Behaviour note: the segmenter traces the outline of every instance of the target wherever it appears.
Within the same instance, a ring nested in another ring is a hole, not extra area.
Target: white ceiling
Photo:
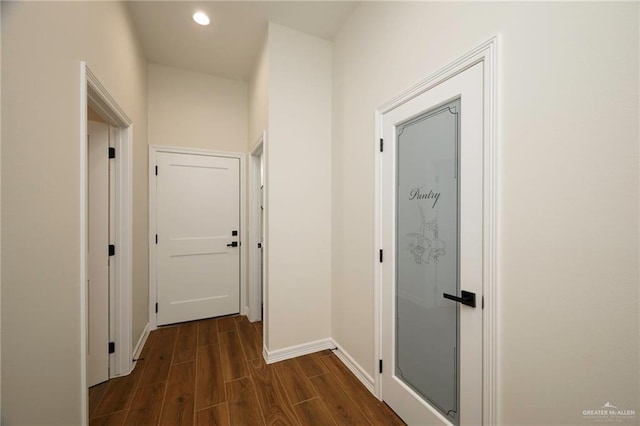
[[[134,23],[140,37],[146,58],[150,62],[234,79],[247,80],[251,73],[266,34],[268,20],[328,40],[333,38],[358,3],[351,1],[133,1],[128,3]],[[211,19],[211,24],[205,27],[195,24],[190,16],[197,10],[205,11]]]

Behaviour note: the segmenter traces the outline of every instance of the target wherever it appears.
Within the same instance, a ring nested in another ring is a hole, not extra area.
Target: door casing
[[[382,265],[379,259],[379,250],[385,249],[382,245],[382,183],[381,174],[384,151],[381,143],[383,118],[384,114],[392,110],[478,63],[482,63],[484,72],[483,91],[484,102],[483,135],[483,258],[483,288],[484,300],[479,302],[483,305],[483,424],[498,424],[497,411],[497,322],[499,317],[497,301],[498,269],[498,213],[499,201],[498,196],[499,184],[498,180],[499,164],[499,56],[500,36],[498,35],[476,47],[441,69],[388,101],[376,109],[375,118],[375,143],[374,240],[375,278],[374,293],[374,336],[375,342],[373,363],[377,367],[382,357]],[[376,373],[374,377],[374,385],[375,395],[382,400],[383,394],[381,373]]]
[[[111,139],[116,149],[116,157],[113,176],[113,241],[116,246],[116,255],[113,260],[113,285],[110,289],[110,313],[111,319],[110,328],[111,340],[116,343],[116,350],[110,361],[110,377],[129,374],[133,367],[131,298],[132,292],[132,199],[133,122],[84,61],[80,61],[80,82],[79,177],[80,219],[79,223],[80,249],[79,269],[80,307],[80,358],[81,414],[82,424],[88,424],[87,359],[88,310],[87,305],[87,230],[88,216],[87,187],[88,181],[87,166],[87,110],[89,106],[101,116],[112,128]]]
[[[157,259],[155,237],[157,230],[157,202],[156,198],[157,186],[155,175],[156,155],[160,152],[184,154],[206,155],[239,159],[240,167],[240,228],[239,232],[240,250],[240,314],[245,316],[249,312],[247,293],[247,249],[248,245],[246,219],[246,157],[245,153],[215,151],[211,150],[153,145],[149,145],[149,152],[149,280],[149,330],[157,330],[157,319],[155,309],[155,305],[157,298]]]

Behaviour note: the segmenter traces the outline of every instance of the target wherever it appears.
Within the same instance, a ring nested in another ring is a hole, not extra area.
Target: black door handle
[[[229,244],[227,244],[227,247],[236,247],[238,246],[238,242],[235,241]]]
[[[462,297],[458,297],[447,293],[443,293],[443,297],[475,308],[476,306],[476,295],[475,293],[462,290],[461,293]]]

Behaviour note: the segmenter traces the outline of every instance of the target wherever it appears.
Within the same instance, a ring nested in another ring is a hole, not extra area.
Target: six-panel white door
[[[382,241],[386,256],[382,268],[382,352],[384,367],[382,378],[382,397],[409,425],[461,425],[482,424],[482,325],[483,189],[483,64],[477,64],[383,115],[382,128],[385,149],[382,155]],[[469,299],[475,294],[475,308]]]
[[[231,314],[239,313],[240,275],[240,261],[239,220],[240,212],[239,159],[206,155],[157,152],[157,261],[157,324],[161,325]]]

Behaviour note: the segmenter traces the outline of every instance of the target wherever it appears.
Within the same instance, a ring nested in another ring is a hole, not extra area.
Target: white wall
[[[134,122],[133,168],[134,172],[133,339],[135,344],[147,320],[147,158],[146,63],[124,4],[112,2],[57,2],[53,3],[3,2],[1,27],[2,73],[2,323],[2,424],[81,424],[81,395],[88,391],[81,387],[80,332],[80,157],[80,60],[85,61]]]
[[[266,155],[267,223],[268,242],[266,247],[268,259],[267,283],[268,287],[268,327],[266,339],[267,348],[271,351],[330,337],[331,231],[331,43],[275,24],[270,24],[268,39],[268,142]]]
[[[149,144],[175,146],[237,152],[247,152],[247,126],[248,120],[247,83],[241,81],[222,78],[211,75],[183,70],[156,64],[148,64],[148,111]]]
[[[267,38],[265,35],[265,40],[260,52],[252,74],[250,78],[248,91],[249,95],[249,149],[252,149],[263,132],[267,130],[268,120],[268,96],[269,92],[268,83],[268,57]]]
[[[640,413],[638,386],[638,251],[639,18],[638,3],[414,3],[364,2],[356,9],[334,41],[333,156],[333,240],[332,335],[370,374],[374,373],[373,297],[374,261],[373,230],[374,110],[381,104],[497,33],[503,34],[500,194],[499,324],[499,415],[501,425],[582,424],[582,410],[599,408],[606,402]]]

